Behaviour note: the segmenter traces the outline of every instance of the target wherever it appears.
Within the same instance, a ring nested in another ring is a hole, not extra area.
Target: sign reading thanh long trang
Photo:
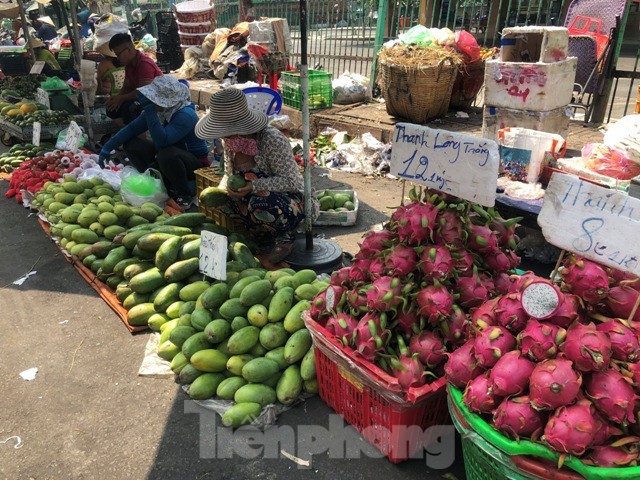
[[[398,123],[395,128],[392,144],[391,174],[403,179],[462,198],[487,207],[494,206],[499,165],[499,148],[496,142],[488,139],[406,123]]]
[[[546,190],[542,209],[538,217],[538,222],[545,238],[548,242],[562,249],[570,251],[602,264],[640,276],[640,244],[637,239],[640,232],[640,200],[621,193],[586,182],[573,175],[554,173]]]

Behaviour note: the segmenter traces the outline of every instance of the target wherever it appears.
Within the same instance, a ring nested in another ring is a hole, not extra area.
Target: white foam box
[[[498,130],[503,128],[512,127],[519,127],[539,131],[558,134],[567,139],[571,114],[571,110],[567,107],[563,107],[548,111],[531,111],[510,109],[484,105],[482,133],[483,137],[496,141],[498,136]]]
[[[314,221],[313,225],[320,226],[351,226],[355,225],[359,208],[359,203],[356,191],[354,190],[330,190],[334,193],[342,193],[350,195],[353,203],[354,203],[354,210],[343,212],[334,212],[320,211],[318,218]]]
[[[569,36],[567,28],[561,27],[524,26],[524,27],[503,28],[501,42],[501,61],[506,62],[534,62],[551,63],[565,60],[568,55],[568,42]]]
[[[486,61],[484,92],[485,105],[522,110],[547,111],[566,106],[571,102],[577,64],[577,58],[571,57],[566,60],[553,63],[538,63],[504,62],[497,60]]]

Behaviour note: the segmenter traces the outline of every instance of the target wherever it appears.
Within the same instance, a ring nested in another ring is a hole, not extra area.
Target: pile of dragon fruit
[[[464,391],[464,401],[470,410],[486,415],[496,429],[513,439],[525,438],[540,442],[561,453],[582,457],[586,463],[607,467],[636,465],[640,455],[640,353],[638,316],[627,322],[640,292],[640,279],[577,257],[571,256],[563,265],[558,286],[529,272],[522,276],[512,276],[508,293],[490,300],[471,312],[469,340],[450,355],[444,370],[448,381]]]
[[[442,377],[447,354],[463,344],[468,336],[468,312],[496,295],[506,293],[510,285],[509,271],[517,267],[520,260],[514,251],[516,244],[515,227],[520,218],[504,220],[496,213],[463,200],[427,190],[423,196],[414,189],[410,194],[411,202],[397,209],[382,230],[369,232],[363,240],[351,266],[339,270],[332,275],[330,287],[313,301],[310,316],[364,360],[378,365],[396,378],[403,389],[422,386],[430,379]]]

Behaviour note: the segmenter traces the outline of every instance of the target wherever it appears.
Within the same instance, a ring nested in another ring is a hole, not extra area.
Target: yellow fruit
[[[37,105],[36,105],[32,103],[26,103],[28,104],[23,104],[20,108],[20,110],[22,114],[26,114],[31,113],[37,111]]]
[[[20,114],[20,109],[16,108],[15,108],[5,113],[9,116],[15,116]]]

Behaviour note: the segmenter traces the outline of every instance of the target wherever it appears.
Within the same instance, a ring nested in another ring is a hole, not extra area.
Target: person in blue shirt
[[[36,18],[36,20],[32,23],[36,30],[36,35],[44,42],[48,42],[54,39],[58,36],[53,20],[48,16]]]
[[[144,112],[116,134],[101,148],[99,162],[102,167],[114,149],[122,145],[130,163],[139,171],[143,172],[150,168],[158,168],[162,174],[165,185],[176,202],[186,210],[193,204],[195,189],[195,178],[194,171],[199,168],[209,166],[208,156],[209,150],[206,142],[195,135],[194,129],[199,119],[191,101],[188,87],[171,76],[161,76],[154,79],[152,83],[137,89],[136,93],[138,102],[142,105]],[[138,137],[148,131],[152,140]]]
[[[90,10],[86,9],[77,13],[77,17],[80,24],[80,35],[84,38],[89,37],[92,32],[91,27],[89,20],[91,14]]]

